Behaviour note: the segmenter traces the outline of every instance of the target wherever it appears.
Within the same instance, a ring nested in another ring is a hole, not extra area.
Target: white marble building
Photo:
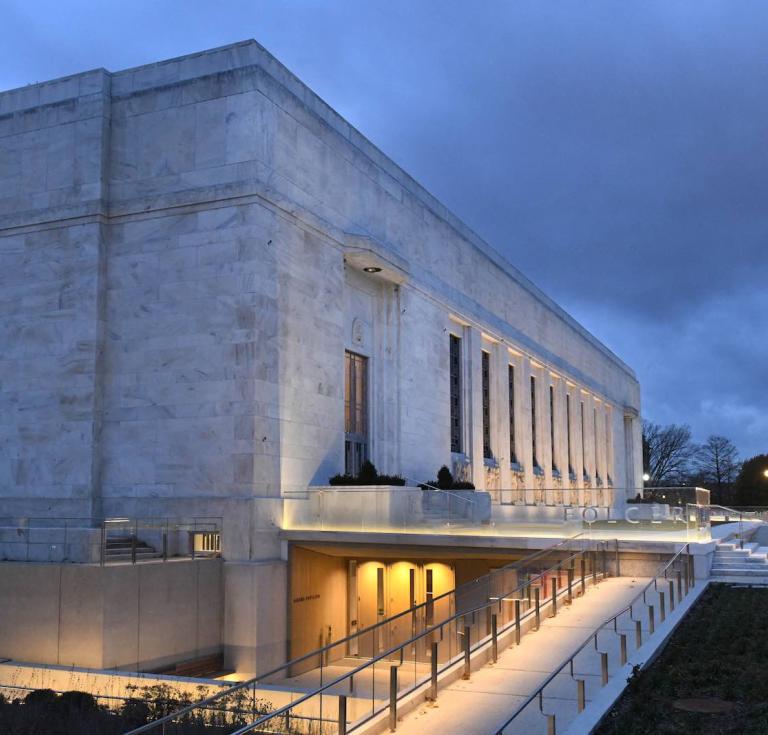
[[[635,373],[258,45],[252,41],[115,73],[100,69],[0,94],[0,517],[219,516],[223,517],[225,644],[231,652],[272,638],[273,612],[257,624],[242,621],[242,607],[270,605],[259,589],[284,590],[283,498],[344,471],[354,446],[382,472],[403,475],[411,484],[427,480],[445,463],[480,489],[601,487],[616,490],[616,505],[642,485],[638,382]],[[345,426],[345,357],[366,375],[357,383],[357,426]],[[535,398],[535,443],[532,436],[532,385]]]

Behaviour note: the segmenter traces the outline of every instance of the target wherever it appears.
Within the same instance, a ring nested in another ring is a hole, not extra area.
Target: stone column
[[[466,332],[467,347],[466,358],[466,382],[468,393],[467,411],[468,439],[466,450],[472,464],[472,481],[477,489],[485,489],[485,475],[483,457],[482,415],[482,338],[480,332],[476,329],[467,327]]]
[[[497,437],[496,454],[500,467],[500,487],[505,490],[512,487],[510,444],[509,388],[509,372],[510,356],[508,351],[504,345],[497,345],[496,358],[494,362],[496,378],[495,380],[496,390],[495,412],[497,429]]]

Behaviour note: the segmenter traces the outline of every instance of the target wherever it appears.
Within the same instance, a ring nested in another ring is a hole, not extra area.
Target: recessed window
[[[449,358],[450,382],[450,426],[451,452],[459,453],[463,451],[462,410],[462,368],[461,339],[454,335],[450,335],[450,354]]]
[[[572,439],[571,436],[571,398],[570,394],[566,394],[566,434],[567,448],[568,470],[571,476],[573,473]]]
[[[516,451],[515,436],[515,371],[513,365],[508,365],[508,372],[509,396],[509,425],[510,447],[510,459],[511,463],[517,464],[518,462]]]
[[[598,480],[600,477],[598,461],[598,427],[597,408],[593,408],[593,412],[594,452],[594,458],[595,476]]]
[[[550,384],[549,391],[550,425],[550,435],[551,457],[552,470],[557,473],[558,469],[556,462],[555,427],[555,398],[554,387]]]
[[[532,455],[534,468],[539,468],[537,440],[536,438],[537,434],[536,394],[536,378],[531,375],[530,382],[531,418]]]
[[[586,445],[585,415],[584,401],[580,401],[580,413],[581,435],[582,460],[583,476],[585,481],[588,480]]]
[[[358,474],[364,461],[368,458],[368,417],[367,402],[368,364],[367,358],[352,352],[345,351],[345,473],[354,475]]]
[[[483,452],[485,458],[493,458],[491,442],[491,421],[490,398],[490,354],[483,350],[482,355],[482,418],[483,440]]]

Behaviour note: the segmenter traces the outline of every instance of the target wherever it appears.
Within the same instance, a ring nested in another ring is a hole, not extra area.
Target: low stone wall
[[[151,561],[143,564],[117,564],[105,566],[63,563],[0,562],[0,657],[35,663],[96,668],[123,668],[136,671],[156,669],[175,662],[220,652],[222,647],[223,594],[222,563],[219,559]]]

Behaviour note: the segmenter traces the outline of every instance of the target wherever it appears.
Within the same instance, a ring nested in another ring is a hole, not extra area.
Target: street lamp
[[[768,477],[768,469],[767,469],[765,470],[764,470],[763,474],[767,479]]]
[[[642,477],[642,478],[644,482],[648,482],[650,480],[650,476],[648,473],[644,473]],[[768,470],[766,470],[766,476],[768,476]]]

